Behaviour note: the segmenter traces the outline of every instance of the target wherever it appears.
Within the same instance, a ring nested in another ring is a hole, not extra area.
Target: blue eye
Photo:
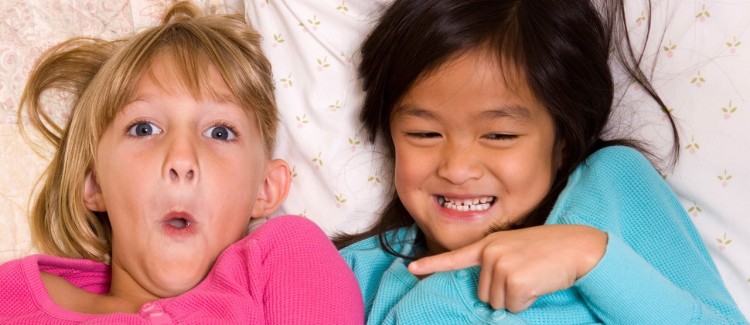
[[[203,135],[209,137],[213,139],[222,140],[232,140],[236,139],[236,134],[231,127],[219,125],[210,128],[203,133]]]
[[[152,123],[148,122],[136,122],[128,128],[127,133],[132,136],[139,137],[143,137],[162,133],[162,129]]]

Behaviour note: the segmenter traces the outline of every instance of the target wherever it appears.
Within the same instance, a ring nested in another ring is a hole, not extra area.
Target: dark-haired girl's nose
[[[468,181],[478,179],[483,175],[483,167],[479,160],[480,155],[472,152],[472,145],[458,145],[451,143],[446,143],[441,151],[441,157],[437,172],[438,176],[454,184],[463,184]]]

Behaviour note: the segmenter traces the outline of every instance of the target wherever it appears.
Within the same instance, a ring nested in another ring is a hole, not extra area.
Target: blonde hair
[[[196,6],[188,2],[181,2],[174,5],[166,14],[161,25],[144,30],[126,39],[113,41],[85,38],[74,38],[47,50],[32,71],[22,96],[19,108],[19,125],[23,128],[20,117],[25,108],[30,125],[55,147],[56,151],[43,176],[40,191],[31,208],[30,223],[34,244],[40,251],[59,256],[109,261],[111,231],[106,214],[97,215],[86,208],[83,201],[84,183],[87,173],[93,170],[99,140],[104,130],[133,95],[136,84],[158,54],[168,54],[184,86],[197,98],[201,96],[219,96],[208,81],[209,67],[214,67],[222,77],[241,107],[253,112],[256,117],[267,155],[272,155],[278,117],[274,96],[271,66],[260,47],[261,36],[239,15],[203,15]],[[45,111],[41,99],[44,92],[52,89],[68,92],[75,96],[66,126],[61,129]]]

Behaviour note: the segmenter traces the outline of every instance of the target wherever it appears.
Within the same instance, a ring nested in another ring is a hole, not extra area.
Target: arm
[[[747,323],[727,291],[708,252],[684,209],[664,180],[641,154],[632,149],[615,147],[602,150],[592,157],[590,164],[577,173],[574,188],[562,198],[567,200],[557,215],[560,223],[585,223],[607,232],[609,239],[605,256],[595,268],[575,285],[591,309],[604,320],[691,324]],[[638,312],[625,313],[627,309]]]
[[[360,324],[364,322],[364,316],[362,298],[357,282],[352,272],[325,234],[312,222],[301,217],[284,216],[271,219],[259,231],[272,231],[263,264],[267,272],[267,281],[264,297],[264,302],[268,322],[272,324]]]
[[[575,285],[587,304],[604,323],[630,323],[723,324],[746,323],[718,277],[707,272],[713,266],[697,259],[692,259],[695,264],[690,267],[678,267],[662,272],[618,236],[610,236],[606,255],[591,272],[577,281]],[[680,261],[662,263],[666,265],[684,264]],[[672,259],[678,256],[673,255],[664,255],[664,259]]]

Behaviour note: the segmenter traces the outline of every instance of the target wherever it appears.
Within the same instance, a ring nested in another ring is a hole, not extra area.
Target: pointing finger
[[[479,265],[481,261],[481,254],[484,244],[480,241],[455,250],[440,254],[419,259],[409,264],[408,270],[415,275],[424,275],[437,272],[457,270]]]

